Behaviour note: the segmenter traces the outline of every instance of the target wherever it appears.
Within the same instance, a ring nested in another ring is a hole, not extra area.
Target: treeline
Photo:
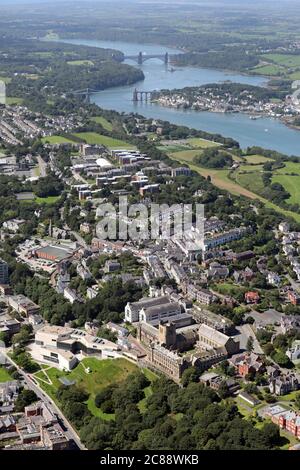
[[[214,148],[207,148],[198,156],[194,157],[193,161],[197,164],[206,168],[213,168],[218,169],[231,167],[233,163],[233,159],[231,155],[221,150]]]
[[[180,66],[185,66],[190,65],[202,67],[231,70],[236,70],[243,71],[254,67],[259,64],[259,58],[252,54],[246,54],[244,49],[239,47],[233,47],[220,51],[211,51],[202,53],[192,52],[177,55],[175,59],[175,63]]]

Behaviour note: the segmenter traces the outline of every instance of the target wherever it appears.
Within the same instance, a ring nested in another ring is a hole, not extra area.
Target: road
[[[292,287],[296,292],[300,293],[300,283],[295,281],[295,280],[292,279],[290,275],[286,275],[286,277],[290,283]]]
[[[4,350],[0,351],[5,355],[6,359],[14,366],[22,377],[28,388],[34,391],[40,400],[47,404],[48,407],[56,414],[57,414],[65,429],[65,433],[68,438],[69,439],[74,441],[80,450],[87,450],[80,440],[77,433],[71,424],[62,413],[50,396],[35,383],[28,373],[27,375],[7,354],[8,353]]]
[[[40,173],[40,177],[46,177],[47,175],[47,163],[39,156],[37,156],[37,159],[39,167]]]
[[[86,249],[88,248],[88,246],[84,239],[83,238],[78,232],[72,231],[71,232],[71,233],[76,239],[79,244]]]
[[[263,351],[251,327],[249,324],[245,324],[237,327],[236,328],[239,332],[240,333],[233,338],[240,340],[240,349],[242,350],[246,350],[247,342],[250,335],[253,339],[253,352],[257,354],[263,354]]]

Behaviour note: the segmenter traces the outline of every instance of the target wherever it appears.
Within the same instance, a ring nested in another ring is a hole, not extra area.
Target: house
[[[281,278],[277,273],[273,272],[269,272],[267,276],[267,281],[270,285],[279,286],[281,282]]]
[[[9,306],[22,315],[24,315],[27,317],[31,314],[38,314],[40,309],[41,308],[30,299],[21,294],[17,295],[8,297],[8,302]]]
[[[245,353],[231,358],[230,363],[234,366],[236,371],[240,376],[244,377],[249,374],[253,374],[262,373],[266,370],[265,365],[263,359],[259,355],[252,353]]]
[[[300,305],[300,295],[296,292],[292,290],[289,290],[288,293],[288,298],[291,303],[291,304],[295,306]]]
[[[203,374],[202,374],[200,378],[199,379],[200,383],[202,383],[206,386],[208,386],[214,390],[218,391],[220,388],[222,384],[226,384],[228,391],[230,395],[234,394],[240,387],[239,385],[234,379],[230,378],[229,379],[222,376],[213,372],[207,372]]]
[[[300,340],[296,340],[294,341],[293,341],[292,345],[288,350],[287,348],[286,354],[292,362],[296,363],[300,361]]]
[[[259,294],[258,293],[253,291],[250,291],[245,293],[245,299],[246,303],[251,304],[257,304],[259,302],[260,298]]]
[[[269,386],[270,392],[274,394],[279,396],[287,394],[293,391],[295,391],[299,389],[299,381],[297,376],[293,373],[288,373],[286,374],[282,374],[275,378],[270,379]]]
[[[289,232],[290,228],[290,224],[287,222],[281,222],[278,227],[278,229],[281,233],[285,234]]]
[[[120,270],[121,266],[121,265],[118,261],[114,260],[107,260],[104,267],[104,272],[107,273],[111,273]]]
[[[300,329],[300,315],[283,315],[281,318],[281,328],[283,333],[285,334],[290,331],[293,330],[299,331]]]
[[[208,270],[208,274],[210,278],[215,279],[224,279],[228,277],[229,275],[229,270],[227,267],[220,264],[216,262],[212,262],[214,263],[211,263]]]
[[[207,290],[200,288],[197,286],[193,284],[188,284],[186,288],[186,294],[189,299],[196,301],[202,304],[209,305],[214,302],[216,298],[212,293]]]
[[[0,434],[2,433],[6,433],[15,432],[16,430],[16,421],[13,415],[8,415],[6,416],[0,416]]]
[[[259,400],[246,392],[243,391],[238,394],[238,397],[245,401],[247,403],[251,405],[251,406],[255,406],[259,404],[260,402]]]

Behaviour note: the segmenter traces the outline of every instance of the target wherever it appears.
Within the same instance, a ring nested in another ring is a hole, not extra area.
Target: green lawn
[[[99,360],[95,358],[87,358],[80,362],[71,372],[64,372],[52,367],[45,371],[52,383],[52,385],[44,383],[41,379],[40,372],[35,375],[41,387],[57,402],[56,395],[56,390],[62,385],[58,378],[63,377],[67,377],[70,381],[75,380],[78,387],[83,389],[89,394],[89,398],[87,402],[89,409],[93,415],[109,420],[114,418],[115,415],[105,414],[95,406],[94,400],[97,393],[102,389],[112,383],[122,382],[131,373],[137,370],[137,366],[123,358],[117,359],[111,359]],[[86,374],[85,368],[90,368],[91,372]],[[43,378],[47,381],[45,373]]]
[[[68,143],[72,143],[74,144],[75,142],[65,137],[57,135],[51,135],[53,136],[48,136],[41,139],[42,142],[44,143],[48,143],[52,145],[59,144]]]
[[[0,367],[0,383],[2,383],[7,382],[12,380],[12,378],[8,371],[4,368]]]
[[[38,204],[53,204],[57,202],[60,198],[60,196],[50,196],[45,198],[37,197],[35,198],[35,202]]]
[[[92,66],[95,64],[92,61],[88,60],[72,60],[67,62],[68,65],[77,66]]]
[[[95,122],[101,125],[102,125],[103,128],[109,131],[112,131],[113,127],[111,123],[108,120],[101,116],[91,117],[91,121]]]
[[[81,133],[73,134],[77,137],[88,144],[93,145],[103,145],[109,148],[116,149],[120,148],[121,149],[135,149],[136,147],[129,143],[118,139],[116,139],[93,132],[85,132]]]

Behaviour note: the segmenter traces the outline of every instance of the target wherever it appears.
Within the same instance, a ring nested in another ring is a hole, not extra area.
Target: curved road
[[[59,418],[66,430],[65,433],[69,440],[73,440],[77,446],[81,450],[87,450],[85,446],[81,442],[77,433],[70,422],[66,418],[50,396],[43,390],[39,386],[30,376],[30,375],[25,373],[7,354],[5,351],[2,351],[6,358],[17,370],[22,377],[28,388],[34,391],[40,400],[47,404],[47,405],[53,412],[57,414]]]

